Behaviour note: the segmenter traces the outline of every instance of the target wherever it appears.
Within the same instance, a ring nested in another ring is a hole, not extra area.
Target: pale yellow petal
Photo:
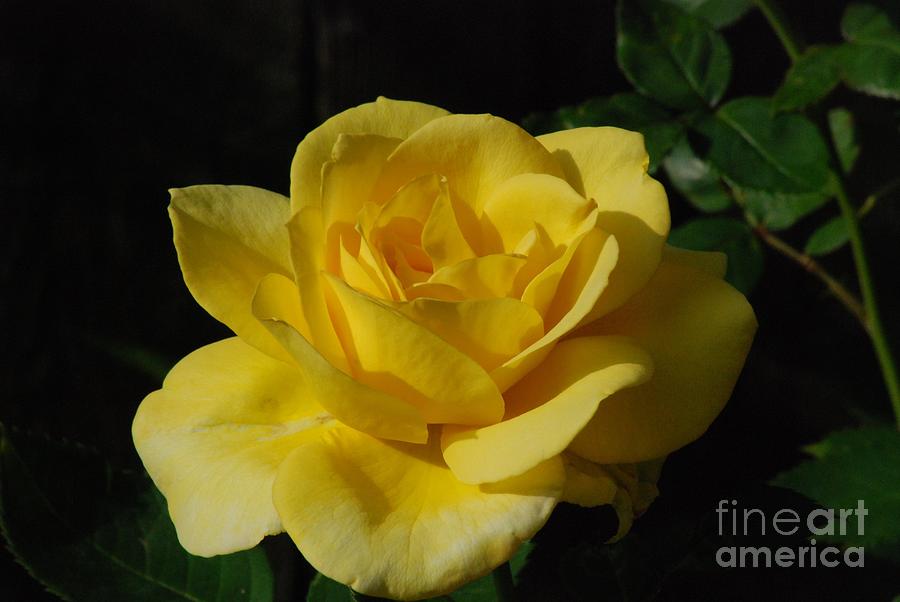
[[[595,200],[599,209],[597,225],[617,238],[620,248],[620,258],[606,290],[587,321],[613,310],[642,288],[656,270],[670,226],[670,220],[667,197],[664,188],[646,172],[649,161],[641,134],[611,127],[567,129],[537,138],[552,153],[564,168],[568,180],[576,190]]]
[[[406,316],[430,330],[477,362],[485,370],[490,371],[518,353],[543,335],[543,323],[539,314],[531,307],[517,300],[508,298],[469,300],[459,302],[438,300],[430,298],[419,298],[407,303],[396,304],[397,309]]]
[[[498,421],[503,416],[503,400],[493,381],[475,361],[432,332],[393,309],[359,293],[334,277],[326,276],[335,296],[335,304],[332,311],[343,344],[350,358],[354,378],[362,383],[389,393],[416,406],[429,423],[487,424]]]
[[[574,329],[593,308],[606,287],[610,273],[616,265],[618,254],[617,240],[599,229],[593,229],[586,234],[580,242],[559,283],[553,300],[545,316],[545,335],[522,352],[491,372],[491,376],[503,392],[539,363],[554,343]]]
[[[302,206],[320,206],[321,177],[323,165],[332,159],[332,150],[340,134],[370,134],[391,138],[404,139],[433,119],[448,114],[444,109],[416,102],[398,101],[380,97],[376,101],[352,108],[332,117],[308,134],[298,146],[291,167],[291,212],[298,212]]]
[[[743,295],[723,281],[701,270],[669,261],[663,263],[648,285],[623,307],[583,329],[580,333],[631,336],[653,356],[656,368],[653,378],[643,385],[617,393],[605,401],[589,424],[575,440],[571,449],[586,458],[603,463],[632,462],[660,457],[694,440],[703,433],[727,401],[744,362],[756,329],[756,321],[752,310]]]
[[[515,175],[526,173],[548,174],[563,178],[562,169],[548,151],[526,132],[516,125],[503,119],[488,115],[449,115],[431,121],[400,144],[388,160],[375,192],[375,199],[387,200],[404,184],[421,175],[433,173],[446,177],[452,197],[465,203],[478,215],[488,198],[497,186]]]
[[[207,556],[230,553],[255,546],[265,536],[283,530],[270,495],[278,466],[295,447],[320,437],[335,421],[310,395],[297,368],[271,358],[234,337],[202,348],[185,357],[169,372],[162,389],[151,394],[139,406],[132,429],[135,446],[147,470],[165,498],[181,544],[194,555]]]
[[[616,391],[645,382],[652,373],[652,361],[646,353],[627,339],[619,337],[585,337],[560,342],[541,364],[505,393],[506,413],[502,422],[479,428],[445,427],[442,440],[444,459],[459,479],[467,483],[495,482],[523,473],[541,462],[562,452],[593,416],[604,399]]]
[[[171,190],[170,216],[174,232],[174,241],[185,282],[194,297],[203,308],[248,343],[274,357],[284,358],[278,345],[252,315],[251,301],[259,280],[270,272],[293,278],[290,259],[288,235],[285,225],[289,217],[289,200],[282,196],[262,189],[243,186],[194,186],[188,188]]]
[[[482,217],[483,243],[488,251],[494,253],[511,253],[525,236],[534,230],[535,224],[539,224],[554,244],[566,244],[579,234],[579,228],[596,207],[595,203],[579,194],[563,179],[544,174],[523,174],[513,177],[496,186],[484,205]]]
[[[274,501],[287,531],[307,560],[322,573],[365,594],[403,600],[413,600],[445,594],[481,576],[508,560],[521,544],[545,524],[563,487],[564,471],[559,459],[554,459],[517,478],[486,487],[461,484],[444,464],[435,441],[427,445],[390,444],[347,429],[336,428],[324,439],[298,449],[281,465],[274,489]]]

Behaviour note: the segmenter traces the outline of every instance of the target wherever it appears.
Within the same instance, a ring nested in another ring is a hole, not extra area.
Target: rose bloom
[[[641,134],[610,127],[572,129],[535,138],[508,121],[488,115],[452,115],[431,105],[380,99],[331,118],[300,142],[291,167],[291,197],[244,186],[197,186],[173,191],[169,210],[183,279],[198,302],[237,336],[201,348],[181,360],[139,407],[133,426],[134,443],[151,477],[164,495],[181,544],[194,555],[209,556],[251,548],[267,535],[286,531],[316,570],[365,594],[412,600],[447,593],[499,566],[543,525],[558,502],[616,507],[622,536],[653,499],[662,458],[702,434],[729,398],[755,332],[756,320],[745,298],[723,280],[725,256],[666,247],[670,220],[665,189],[647,174],[648,160]]]

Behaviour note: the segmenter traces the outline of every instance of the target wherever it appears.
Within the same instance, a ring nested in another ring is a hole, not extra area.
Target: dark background
[[[95,446],[123,468],[140,466],[130,440],[130,421],[140,400],[159,383],[150,366],[165,367],[199,346],[229,335],[195,303],[181,281],[166,213],[167,188],[204,183],[244,183],[286,193],[293,150],[304,134],[331,114],[382,95],[437,104],[455,112],[489,112],[519,122],[526,114],[629,89],[616,67],[612,2],[419,1],[279,0],[80,2],[0,1],[0,194],[4,232],[0,240],[0,312],[5,356],[0,364],[2,422]],[[738,498],[745,507],[772,497],[764,483],[802,458],[799,446],[868,415],[887,418],[889,406],[867,339],[852,318],[811,278],[782,258],[769,253],[762,282],[750,298],[761,323],[756,342],[731,404],[703,439],[671,457],[664,474],[659,502],[635,527],[638,534],[671,525],[672,517],[697,517],[712,512],[720,498]],[[889,599],[892,571],[867,557],[865,570],[762,569],[739,571],[688,566],[666,581],[663,599]],[[789,62],[761,14],[753,12],[725,32],[735,59],[729,96],[773,93]],[[895,173],[897,114],[888,103],[849,97],[864,131],[879,143],[864,148],[857,177],[850,183],[859,198]],[[883,203],[865,223],[889,328],[898,340],[898,293],[894,290],[900,221],[897,203]],[[790,17],[809,41],[837,41],[843,2],[784,2]],[[5,600],[37,600],[46,595],[3,551],[0,593]],[[548,528],[548,547],[578,531],[584,515],[562,510]],[[845,250],[825,262],[847,285],[854,286],[849,253]],[[693,214],[674,194],[671,205],[676,223]],[[894,145],[885,156],[878,144]]]

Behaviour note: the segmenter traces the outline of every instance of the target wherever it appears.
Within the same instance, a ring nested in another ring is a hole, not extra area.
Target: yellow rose
[[[647,172],[648,158],[640,134],[613,128],[581,128],[533,138],[513,123],[488,115],[451,115],[437,107],[382,98],[330,118],[300,143],[291,168],[291,198],[246,186],[200,186],[172,191],[170,210],[178,256],[186,284],[199,303],[238,336],[199,349],[182,360],[140,406],[132,428],[136,447],[149,473],[165,496],[182,545],[193,554],[209,556],[253,547],[266,535],[287,531],[308,561],[323,573],[364,593],[410,600],[448,592],[502,564],[543,525],[557,502],[617,506],[622,532],[653,497],[660,458],[702,434],[730,396],[755,331],[755,317],[743,296],[723,281],[724,256],[666,248],[670,219],[665,191]]]

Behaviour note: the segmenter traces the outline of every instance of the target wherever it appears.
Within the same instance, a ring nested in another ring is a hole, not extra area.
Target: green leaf
[[[819,503],[824,509],[835,509],[835,519],[840,519],[839,509],[855,509],[861,499],[867,511],[861,533],[856,514],[848,522],[846,532],[841,534],[839,521],[833,534],[816,535],[816,539],[840,543],[849,546],[863,546],[866,553],[900,561],[900,432],[888,426],[862,428],[832,433],[824,440],[806,449],[814,458],[776,477],[775,484],[790,488]]]
[[[726,27],[734,23],[744,16],[753,6],[753,2],[749,0],[665,0],[672,4],[678,6],[686,12],[706,20],[710,25],[718,29]]]
[[[759,243],[746,223],[730,218],[701,218],[689,222],[671,231],[668,241],[671,245],[685,249],[724,252],[728,257],[726,280],[746,295],[754,288],[762,273],[763,257]]]
[[[467,584],[449,595],[429,599],[423,602],[490,602],[496,599],[493,575],[489,574]],[[334,581],[321,574],[317,574],[311,583],[307,596],[307,602],[353,602],[354,598],[351,589],[344,585]],[[531,542],[525,542],[509,561],[514,579],[527,563],[527,558],[534,546]]]
[[[113,473],[99,455],[78,445],[29,436],[0,426],[0,524],[11,551],[29,573],[61,598],[81,600],[187,601],[271,601],[274,581],[265,554],[259,549],[208,559],[192,556],[181,548],[166,509],[165,501],[146,477]]]
[[[852,4],[847,7],[842,19],[841,26],[844,37],[850,42],[840,47],[837,57],[843,79],[847,85],[859,91],[875,96],[900,100],[900,32],[885,12],[874,6],[865,4]]]
[[[784,82],[774,96],[773,101],[775,109],[781,111],[792,111],[801,109],[820,100],[830,93],[840,81],[840,76],[836,63],[836,52],[833,47],[813,46],[806,50],[802,56],[793,64],[787,73]]]
[[[824,189],[828,180],[828,151],[825,143],[814,124],[799,114],[773,114],[769,100],[761,97],[745,97],[728,102],[719,109],[714,117],[701,121],[701,132],[712,140],[709,155],[715,165],[739,186],[753,189],[783,192],[810,192]]]
[[[666,109],[644,96],[634,93],[624,93],[611,96],[590,99],[578,105],[560,108],[556,112],[531,115],[524,120],[523,126],[534,135],[579,127],[612,126],[640,132],[644,135],[645,143],[650,159],[650,171],[653,172],[666,154],[683,134],[683,128]]]
[[[731,69],[731,55],[723,37],[705,21],[661,0],[620,0],[617,5],[617,59],[621,70],[638,91],[676,109],[690,109],[715,106],[722,97],[729,81]]]
[[[804,250],[806,254],[818,256],[825,255],[834,251],[840,248],[847,243],[849,236],[845,220],[840,215],[830,220],[815,230],[806,243]]]
[[[772,192],[749,189],[738,189],[747,210],[752,215],[770,231],[779,231],[789,228],[802,218],[822,207],[829,199],[828,195],[819,192],[803,193],[788,193]]]
[[[845,108],[835,108],[828,112],[828,123],[834,147],[844,173],[849,174],[852,170],[860,151],[856,138],[853,115]]]
[[[693,127],[710,142],[707,157],[728,183],[745,202],[750,212],[762,223],[772,230],[787,228],[802,217],[820,206],[829,198],[828,189],[830,178],[828,165],[829,153],[825,143],[816,127],[803,116],[796,114],[774,114],[769,99],[755,97],[747,97],[731,101],[720,108],[715,115],[700,119]]]
[[[721,182],[719,175],[710,163],[696,156],[686,139],[681,139],[663,161],[664,168],[673,186],[695,207],[701,211],[711,213],[723,211],[732,205],[732,198]]]
[[[319,572],[312,580],[306,598],[307,602],[354,602],[354,597],[349,587],[330,579]]]

